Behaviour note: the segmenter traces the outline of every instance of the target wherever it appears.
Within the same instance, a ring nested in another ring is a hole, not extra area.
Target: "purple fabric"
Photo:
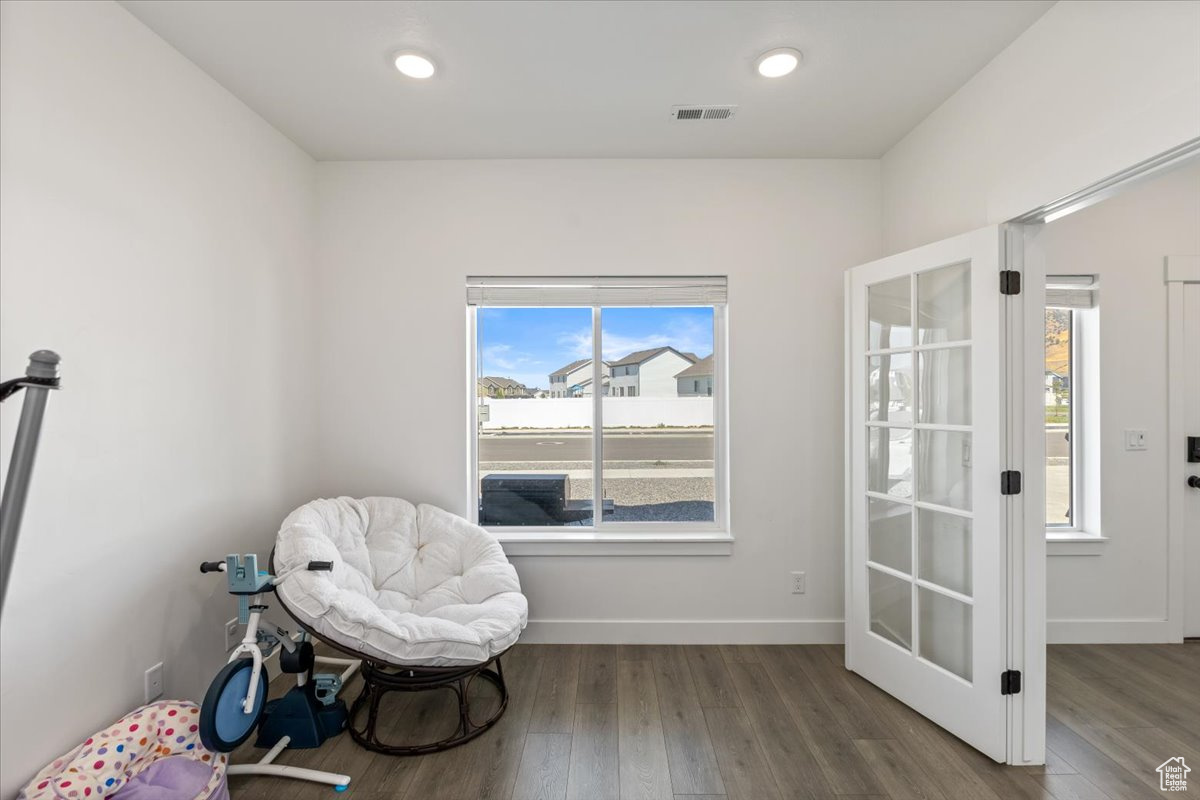
[[[212,775],[213,766],[184,756],[171,756],[154,762],[124,785],[112,796],[112,800],[194,800],[202,794]],[[227,786],[223,786],[211,795],[212,800],[228,800],[229,796]]]

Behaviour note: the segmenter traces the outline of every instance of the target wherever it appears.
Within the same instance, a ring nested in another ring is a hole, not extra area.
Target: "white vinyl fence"
[[[604,397],[603,418],[605,427],[696,427],[713,425],[713,399],[709,397]],[[592,398],[503,399],[480,398],[480,403],[488,407],[488,419],[481,424],[484,430],[531,428],[549,429],[562,428],[583,428],[592,426]]]

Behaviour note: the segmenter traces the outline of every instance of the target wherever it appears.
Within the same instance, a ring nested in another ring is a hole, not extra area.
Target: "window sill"
[[[608,534],[598,535],[592,532],[576,534],[503,533],[494,532],[508,557],[534,556],[726,556],[732,554],[733,538],[726,534],[689,534],[665,535],[659,532]]]
[[[1103,554],[1105,545],[1110,539],[1098,534],[1090,534],[1078,531],[1064,532],[1056,532],[1048,530],[1046,534],[1047,550],[1047,556],[1094,556]]]

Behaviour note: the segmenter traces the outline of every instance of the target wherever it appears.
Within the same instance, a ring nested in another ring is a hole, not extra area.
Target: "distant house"
[[[1070,387],[1070,378],[1048,370],[1045,373],[1045,406],[1069,405]]]
[[[504,377],[486,376],[478,379],[477,384],[477,393],[479,397],[500,398],[524,398],[533,397],[538,390],[530,389],[517,381]]]
[[[701,360],[693,354],[681,352],[668,346],[633,352],[611,364],[610,396],[623,397],[677,397],[677,383],[674,377],[683,370]]]
[[[555,398],[585,396],[591,396],[592,364],[592,359],[580,359],[564,366],[549,375],[550,382],[549,397]],[[609,366],[606,362],[602,362],[602,373],[606,378],[609,374]]]
[[[593,380],[590,375],[578,383],[569,387],[567,396],[572,397],[589,397],[593,395]],[[603,389],[602,396],[606,396],[609,394],[610,380],[607,376],[603,376],[602,381]]]
[[[713,393],[713,355],[709,355],[693,364],[675,375],[677,386],[677,395],[681,397],[702,396],[712,397]]]

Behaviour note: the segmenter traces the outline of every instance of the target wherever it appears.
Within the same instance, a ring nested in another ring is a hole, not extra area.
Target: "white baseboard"
[[[1173,634],[1169,622],[1164,619],[1089,619],[1085,620],[1051,620],[1047,622],[1047,644],[1162,643],[1171,643],[1181,641]]]
[[[588,644],[834,644],[843,642],[844,626],[843,620],[531,620],[520,640],[527,643]]]

